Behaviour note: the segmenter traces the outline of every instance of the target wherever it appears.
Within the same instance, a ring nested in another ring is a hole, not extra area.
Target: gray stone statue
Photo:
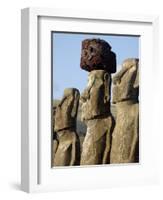
[[[122,65],[122,69],[114,76],[113,81],[113,89],[112,93],[113,97],[113,102],[116,106],[116,125],[112,137],[112,142],[110,159],[110,163],[127,163],[138,162],[138,152],[139,146],[138,148],[139,128],[139,102],[138,98],[139,94],[139,68],[138,70],[139,64],[139,60],[132,58],[124,61]]]
[[[98,116],[110,114],[110,93],[111,79],[111,75],[104,70],[94,70],[90,72],[89,71],[87,87],[86,88],[83,92],[81,96],[80,100],[82,103],[82,104],[81,111],[82,109],[81,117],[82,121],[87,120],[93,119]]]
[[[66,130],[62,130],[58,132],[57,131],[58,144],[56,149],[56,143],[53,144],[54,146],[53,150],[54,154],[53,166],[68,166],[77,165],[79,164],[80,148],[79,143],[79,139],[77,135],[75,130],[73,129],[64,129]],[[55,140],[54,141],[55,143]]]
[[[54,131],[56,134],[56,142],[54,139],[53,142],[54,143],[53,150],[54,154],[53,161],[53,166],[68,166],[75,165],[79,164],[80,148],[78,136],[76,132],[76,119],[78,107],[79,102],[80,94],[78,90],[74,88],[65,88],[63,97],[61,101],[57,106],[55,110],[54,123]]]
[[[55,110],[55,114],[54,121],[55,121],[54,126],[54,131],[57,132],[66,128],[69,128],[76,127],[76,121],[78,106],[79,102],[80,94],[78,90],[74,88],[67,88],[64,90],[64,94],[62,99],[60,102],[57,106]]]
[[[89,165],[102,164],[109,163],[109,157],[111,137],[111,132],[113,131],[114,121],[112,116],[110,112],[110,95],[111,75],[104,70],[94,70],[89,72],[88,83],[87,87],[82,94],[80,100],[82,104],[81,111],[82,111],[81,115],[81,119],[86,122],[87,128],[87,132],[83,144],[80,165]]]

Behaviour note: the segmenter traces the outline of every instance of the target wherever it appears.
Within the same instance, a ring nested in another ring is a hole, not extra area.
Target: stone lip
[[[92,38],[94,39],[86,39],[82,41],[82,49],[80,65],[81,68],[89,72],[93,70],[104,70],[108,72],[109,73],[115,73],[116,71],[116,55],[115,53],[111,51],[111,47],[109,43],[108,43],[104,40],[98,39]]]

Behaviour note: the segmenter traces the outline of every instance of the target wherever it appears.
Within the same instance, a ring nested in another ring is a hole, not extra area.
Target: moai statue
[[[111,134],[113,130],[114,126],[114,120],[110,112],[110,95],[111,77],[110,73],[115,72],[116,66],[115,53],[111,52],[111,48],[109,44],[103,40],[97,39],[86,39],[82,43],[81,68],[89,72],[88,79],[88,83],[86,88],[82,94],[80,100],[82,105],[81,110],[81,119],[86,122],[87,128],[87,132],[83,144],[81,156],[81,165],[87,165],[104,164],[109,163],[109,159],[111,139]]]
[[[113,81],[114,86],[113,89],[113,102],[116,106],[116,125],[112,137],[112,142],[110,159],[110,163],[127,163],[138,162],[138,152],[139,146],[138,142],[139,134],[139,102],[138,98],[139,94],[139,75],[138,70],[139,60],[132,58],[124,61],[122,65],[122,69],[114,76]]]
[[[54,147],[53,149],[54,153],[53,166],[68,166],[75,165],[79,164],[80,149],[78,136],[76,132],[76,119],[78,107],[79,102],[80,94],[78,90],[74,88],[68,88],[64,90],[64,94],[62,99],[58,106],[56,107],[54,121],[55,121],[54,126],[54,131],[56,134],[57,139],[58,143],[56,148]]]

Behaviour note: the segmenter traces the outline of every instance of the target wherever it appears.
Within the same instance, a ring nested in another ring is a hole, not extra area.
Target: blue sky
[[[120,65],[122,64],[123,60],[130,57],[134,57],[139,58],[139,36],[130,36],[108,35],[96,35],[86,34],[64,33],[56,33],[54,32],[52,37],[53,59],[53,99],[61,99],[63,95],[64,88],[74,87],[78,89],[81,93],[86,86],[87,82],[88,72],[80,68],[81,43],[83,39],[92,38],[98,38],[103,39],[109,43],[112,47],[112,51],[116,52],[117,62],[117,71],[121,70],[120,69]]]

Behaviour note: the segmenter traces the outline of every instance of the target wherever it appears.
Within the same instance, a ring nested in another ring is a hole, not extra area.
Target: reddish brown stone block
[[[95,70],[105,70],[109,73],[115,73],[116,71],[116,55],[115,53],[111,51],[111,47],[106,41],[99,39],[87,39],[82,42],[82,49],[80,67],[83,69],[90,72],[90,71]]]

